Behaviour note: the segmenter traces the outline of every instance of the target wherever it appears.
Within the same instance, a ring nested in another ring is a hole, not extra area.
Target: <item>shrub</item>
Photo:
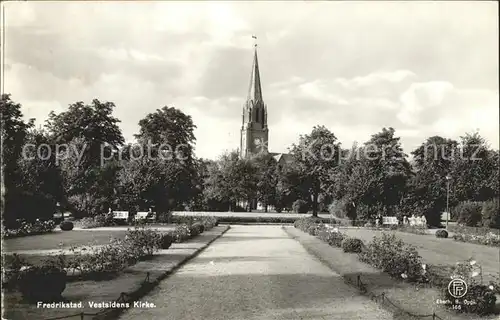
[[[440,229],[442,230],[437,230],[435,234],[437,238],[448,238],[448,232],[446,230]]]
[[[142,258],[152,256],[159,248],[161,238],[161,234],[156,230],[141,227],[137,227],[133,229],[128,229],[125,238],[125,242],[129,246],[131,250],[135,250],[137,255]]]
[[[34,266],[30,267],[26,270],[20,272],[18,280],[18,287],[23,296],[27,301],[34,302],[42,301],[45,302],[49,302],[58,301],[62,299],[61,293],[66,289],[66,272],[62,269],[50,264],[45,264],[41,266]]]
[[[83,229],[87,229],[101,227],[103,226],[100,221],[96,221],[93,217],[85,217],[83,218],[82,218],[77,222],[79,226]]]
[[[66,264],[69,269],[77,270],[82,278],[89,278],[95,280],[99,280],[124,269],[128,266],[134,264],[142,258],[143,253],[141,249],[132,247],[130,243],[125,240],[112,239],[109,244],[100,247],[92,246],[88,248],[71,248],[71,257],[67,260]]]
[[[199,222],[194,222],[196,223],[193,223],[192,227],[197,229],[198,234],[200,234],[204,232],[205,230],[203,223]]]
[[[73,230],[74,226],[72,222],[70,221],[63,221],[60,225],[60,229],[64,231],[69,231]]]
[[[202,217],[201,219],[201,223],[202,223],[204,227],[204,231],[212,229],[212,228],[218,224],[217,220],[215,217],[209,216],[207,217]]]
[[[306,217],[308,218],[302,218],[295,220],[294,225],[294,227],[300,229],[301,231],[309,233],[309,230],[311,226],[312,226],[316,227],[317,225],[318,224],[322,222],[322,221],[323,220],[310,217]]]
[[[344,218],[347,216],[347,212],[345,209],[345,204],[343,200],[335,200],[328,206],[328,210],[330,214],[338,218]]]
[[[500,229],[500,208],[499,201],[500,200],[497,199],[490,201],[484,203],[482,209],[482,221],[481,223],[483,227],[490,228]]]
[[[8,289],[15,289],[18,282],[20,272],[23,267],[27,267],[32,266],[27,260],[15,253],[11,255],[5,255],[4,258],[2,272],[3,270],[2,281],[2,287]]]
[[[318,236],[320,232],[328,230],[325,224],[321,223],[318,224],[315,224],[310,226],[308,229],[308,233],[313,236]]]
[[[451,279],[463,279],[468,285],[468,289],[466,295],[460,299],[477,302],[474,304],[463,304],[458,312],[473,313],[481,315],[486,315],[494,312],[495,308],[496,298],[495,294],[497,289],[494,284],[486,285],[482,284],[482,268],[472,259],[457,264],[451,275]],[[446,299],[453,301],[455,298],[451,296],[447,287],[443,289],[443,294]]]
[[[162,235],[160,241],[160,248],[163,249],[167,249],[172,245],[173,241],[173,237],[171,233],[166,233]]]
[[[237,205],[233,207],[232,210],[234,212],[247,212],[248,210],[239,205]]]
[[[91,246],[88,248],[71,248],[72,255],[66,264],[68,268],[78,270],[82,276],[86,278],[99,279],[118,272],[139,261],[150,257],[162,247],[162,234],[154,230],[141,228],[136,228],[132,230],[130,228],[127,232],[124,240],[112,239],[109,244],[102,246]]]
[[[81,218],[78,222],[81,228],[86,229],[102,227],[116,225],[117,223],[115,222],[113,213],[107,213],[103,214],[97,214],[96,216],[92,217],[87,217]]]
[[[112,213],[104,213],[106,214],[101,214],[97,215],[94,217],[93,218],[97,225],[98,223],[99,225],[100,226],[111,226],[115,225],[114,216],[114,214]]]
[[[482,236],[478,235],[461,233],[455,233],[452,238],[456,241],[466,242],[479,244],[493,246],[500,247],[500,234],[492,232],[490,232]]]
[[[463,224],[470,227],[474,227],[481,221],[482,217],[481,213],[482,207],[480,203],[470,202],[465,202],[467,203],[462,203],[458,205],[455,209],[456,214],[458,217],[458,223]]]
[[[306,201],[299,199],[295,201],[292,206],[294,212],[297,213],[307,213],[308,211],[308,206]]]
[[[398,226],[397,229],[398,230],[402,232],[404,232],[421,235],[426,235],[427,233],[426,228],[421,226],[416,226],[405,225],[401,226]]]
[[[190,237],[194,237],[198,235],[199,235],[199,228],[197,226],[193,225],[192,225],[188,227],[189,229]]]
[[[4,228],[2,232],[4,237],[7,238],[19,237],[26,236],[43,234],[52,232],[56,225],[53,220],[49,220],[43,221],[37,220],[31,223],[22,220],[18,220],[10,226],[11,228]]]
[[[186,224],[177,225],[173,232],[173,237],[175,242],[179,243],[183,242],[187,240],[191,237],[190,230],[189,226]]]
[[[161,212],[163,213],[158,213],[158,215],[157,222],[164,223],[172,223],[173,218],[173,214],[170,212]]]
[[[362,240],[355,238],[344,238],[341,245],[344,252],[349,253],[359,253],[362,251],[364,244]]]
[[[424,281],[425,270],[422,264],[422,260],[415,248],[406,244],[394,235],[383,233],[381,237],[374,237],[373,239],[359,255],[360,260],[384,271],[396,278],[402,278],[414,282]]]
[[[327,242],[330,246],[341,247],[342,245],[342,241],[347,237],[343,234],[337,231],[333,230],[325,230],[318,233],[318,238],[325,242]]]

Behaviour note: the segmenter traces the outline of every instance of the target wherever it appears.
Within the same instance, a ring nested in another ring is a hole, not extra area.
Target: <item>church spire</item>
[[[248,101],[253,100],[254,103],[263,102],[261,85],[260,74],[257,55],[257,42],[254,45],[254,56],[251,75],[249,88],[248,95]],[[256,40],[256,35],[251,37]]]

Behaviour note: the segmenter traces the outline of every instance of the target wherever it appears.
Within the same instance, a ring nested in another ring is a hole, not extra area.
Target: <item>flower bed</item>
[[[93,228],[110,226],[115,225],[114,219],[112,214],[102,214],[92,217],[85,217],[79,220],[77,223],[78,226],[83,229],[88,229]]]
[[[13,229],[3,229],[2,236],[5,238],[23,237],[24,236],[38,235],[52,232],[56,226],[55,222],[51,220],[43,221],[36,220],[35,222],[31,223],[24,221],[19,221],[19,228]]]
[[[342,247],[344,252],[357,253],[360,260],[377,268],[397,279],[413,283],[429,285],[437,288],[442,292],[443,300],[455,301],[456,299],[449,296],[448,286],[450,279],[461,278],[465,280],[469,286],[468,294],[461,300],[473,301],[477,304],[468,304],[462,303],[460,308],[446,305],[456,311],[484,315],[494,312],[496,300],[495,294],[500,294],[500,278],[498,283],[482,284],[481,268],[477,266],[476,262],[471,260],[464,263],[459,263],[455,266],[427,266],[422,260],[415,247],[404,243],[393,234],[384,233],[379,237],[375,237],[366,246],[361,240],[347,237],[341,233],[335,228],[321,224],[311,219],[302,219],[295,222],[295,227],[317,237],[335,247]],[[476,269],[468,268],[470,264]],[[481,281],[477,281],[479,277]]]
[[[451,232],[455,233],[459,233],[463,234],[481,236],[485,236],[490,233],[499,234],[500,234],[500,229],[489,228],[481,227],[469,227],[461,225],[449,225],[447,229]]]
[[[401,232],[405,232],[420,235],[427,235],[427,228],[426,228],[418,226],[401,225],[403,226],[398,226],[397,230]]]
[[[105,280],[137,262],[150,258],[161,249],[168,249],[173,242],[183,242],[214,227],[217,223],[214,217],[205,217],[194,223],[179,225],[171,232],[164,233],[145,227],[137,227],[128,230],[123,240],[113,239],[107,244],[103,246],[72,247],[69,254],[60,253],[45,260],[38,265],[32,265],[15,254],[5,263],[4,276],[6,288],[10,289],[18,288],[26,294],[26,299],[34,298],[27,292],[42,292],[41,288],[29,286],[29,283],[46,283],[46,278],[57,277],[64,272],[64,285],[69,279],[78,280],[84,279],[99,280]],[[34,277],[41,280],[24,281]],[[58,294],[54,292],[55,296],[46,297],[50,300]],[[56,268],[61,272],[55,272]],[[66,274],[71,277],[67,279]]]
[[[470,259],[466,261],[457,263],[450,277],[452,279],[459,279],[463,280],[467,283],[468,289],[463,297],[459,299],[459,300],[472,302],[459,304],[459,307],[454,307],[455,310],[462,313],[470,313],[482,315],[487,315],[495,312],[496,294],[500,293],[500,283],[490,282],[488,285],[483,283],[481,266],[473,259]],[[442,288],[443,295],[445,300],[454,301],[457,299],[450,294],[447,286]]]
[[[422,263],[422,259],[414,247],[406,244],[401,240],[397,238],[394,234],[389,235],[384,233],[381,237],[374,237],[373,239],[359,255],[360,260],[382,270],[392,276],[412,282],[426,282],[425,276],[426,272],[426,266]]]
[[[476,244],[487,245],[491,246],[500,247],[500,234],[491,232],[483,236],[470,234],[459,233],[455,233],[452,238],[456,241],[472,243]]]

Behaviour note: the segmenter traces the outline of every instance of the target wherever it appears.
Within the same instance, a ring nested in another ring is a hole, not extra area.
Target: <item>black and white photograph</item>
[[[500,320],[500,223],[499,6],[497,1],[13,1],[1,2],[0,147],[1,173],[2,320],[200,320]]]

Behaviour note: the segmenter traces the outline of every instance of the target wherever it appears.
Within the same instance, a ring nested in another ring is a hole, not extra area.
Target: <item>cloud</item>
[[[364,142],[384,126],[393,126],[401,137],[407,152],[431,135],[437,134],[457,138],[465,132],[477,129],[498,149],[498,20],[495,3],[477,2],[400,2],[371,3],[341,2],[256,2],[123,2],[7,2],[6,6],[7,24],[5,89],[21,104],[26,117],[36,117],[41,124],[50,110],[61,111],[76,101],[89,102],[95,98],[116,103],[115,116],[122,120],[121,127],[127,140],[138,131],[138,119],[166,105],[176,107],[191,115],[197,126],[197,155],[214,158],[224,150],[238,148],[242,107],[247,94],[253,51],[252,33],[257,36],[264,99],[268,106],[271,150],[283,151],[302,134],[309,132],[315,124],[327,125],[347,146],[354,141]]]

